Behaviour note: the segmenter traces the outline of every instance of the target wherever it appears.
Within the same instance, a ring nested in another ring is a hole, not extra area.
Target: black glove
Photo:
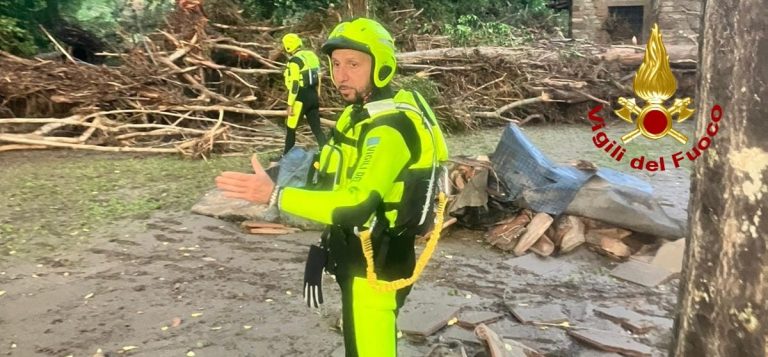
[[[306,263],[304,277],[304,287],[303,296],[308,306],[318,308],[323,302],[322,287],[321,289],[322,279],[322,274],[328,259],[328,252],[324,249],[316,245],[311,245]]]

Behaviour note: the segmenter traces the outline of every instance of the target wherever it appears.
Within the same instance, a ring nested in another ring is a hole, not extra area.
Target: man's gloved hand
[[[322,287],[321,289],[322,279],[322,274],[328,259],[328,252],[324,249],[316,245],[311,245],[305,268],[304,279],[304,288],[303,297],[308,306],[318,308],[323,302]]]
[[[260,164],[256,155],[254,155],[251,160],[252,166],[254,170],[254,174],[248,174],[237,172],[226,171],[221,173],[215,180],[217,187],[221,190],[226,197],[244,199],[256,203],[268,203],[275,185],[271,179]]]

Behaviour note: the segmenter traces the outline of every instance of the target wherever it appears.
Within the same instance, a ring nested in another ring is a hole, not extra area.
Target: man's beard
[[[372,88],[366,88],[366,92],[361,92],[354,88],[346,86],[338,88],[340,89],[345,88],[354,92],[353,99],[347,100],[345,96],[342,95],[342,97],[347,104],[360,104],[365,102],[370,96],[372,92]]]

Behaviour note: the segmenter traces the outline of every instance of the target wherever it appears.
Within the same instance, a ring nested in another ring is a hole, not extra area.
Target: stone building
[[[590,40],[599,43],[629,43],[635,35],[639,44],[645,43],[650,33],[650,29],[654,23],[658,23],[664,39],[664,43],[670,45],[696,45],[700,24],[700,15],[703,5],[703,0],[683,0],[679,1],[665,0],[572,0],[570,5],[571,15],[571,31],[573,38]]]

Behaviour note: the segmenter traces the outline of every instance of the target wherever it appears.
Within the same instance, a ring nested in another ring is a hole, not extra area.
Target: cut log
[[[524,234],[526,225],[531,221],[530,212],[526,210],[522,210],[516,217],[502,221],[486,233],[486,241],[497,248],[507,251],[514,249],[520,237]]]
[[[534,245],[530,247],[530,250],[539,255],[544,257],[549,256],[554,252],[555,246],[551,239],[546,235],[548,234],[543,234]]]
[[[596,247],[598,252],[616,260],[620,261],[624,260],[630,256],[631,252],[630,248],[620,240],[618,239],[607,237],[603,237],[600,242],[599,246]]]
[[[603,238],[609,238],[619,240],[621,240],[631,235],[632,232],[624,229],[618,228],[600,228],[598,229],[589,229],[586,233],[586,241],[592,244],[596,245],[600,245]]]
[[[580,218],[573,216],[566,216],[566,221],[569,228],[564,233],[560,241],[560,253],[567,253],[575,249],[586,241],[585,236],[585,227]]]
[[[524,254],[546,231],[551,226],[553,219],[548,213],[540,212],[535,215],[531,220],[531,222],[527,225],[525,234],[523,235],[515,246],[513,253],[518,256]]]

